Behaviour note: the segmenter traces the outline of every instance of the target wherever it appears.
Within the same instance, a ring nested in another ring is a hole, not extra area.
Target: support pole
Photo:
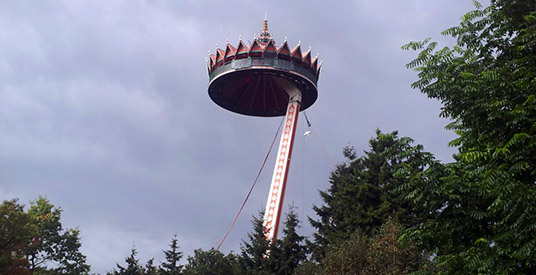
[[[272,243],[276,241],[285,191],[286,184],[291,157],[298,116],[300,109],[301,93],[296,87],[283,80],[278,80],[283,87],[287,86],[287,92],[290,96],[284,123],[284,130],[282,134],[272,179],[268,198],[264,215],[264,226],[266,239],[270,240]]]

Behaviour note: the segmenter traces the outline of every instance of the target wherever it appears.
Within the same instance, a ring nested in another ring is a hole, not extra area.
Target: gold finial
[[[266,44],[271,40],[271,35],[268,29],[268,22],[266,12],[265,13],[265,18],[262,31],[259,35],[259,39],[257,40],[259,43]]]
[[[268,32],[268,22],[266,18],[264,21],[263,30],[263,32]]]

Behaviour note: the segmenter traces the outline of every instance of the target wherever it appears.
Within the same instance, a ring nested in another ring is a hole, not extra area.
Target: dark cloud
[[[471,8],[471,1],[392,1],[274,1],[261,3],[253,1],[75,1],[40,2],[9,1],[0,4],[0,192],[2,199],[18,197],[25,203],[43,194],[62,209],[65,227],[79,227],[82,233],[83,249],[94,272],[104,273],[127,256],[132,245],[136,246],[142,259],[163,259],[162,252],[174,233],[178,233],[183,252],[190,254],[196,249],[216,246],[231,222],[260,166],[280,120],[246,117],[225,111],[212,103],[207,95],[208,80],[204,60],[209,50],[214,52],[215,44],[236,43],[240,34],[246,42],[260,31],[265,10],[275,39],[280,44],[286,37],[293,47],[300,39],[304,48],[312,47],[313,54],[319,53],[325,65],[319,80],[319,101],[307,111],[316,135],[302,136],[307,129],[301,116],[285,201],[295,204],[302,219],[312,214],[311,205],[319,202],[317,190],[326,188],[333,164],[342,161],[341,148],[350,143],[360,150],[365,149],[376,128],[386,131],[399,130],[401,135],[410,136],[442,160],[449,161],[454,150],[446,145],[454,135],[442,128],[449,122],[439,118],[440,105],[408,87],[417,76],[403,66],[416,55],[399,49],[403,43],[432,36],[447,44],[453,41],[439,37],[440,31],[456,24],[460,16]],[[250,217],[264,207],[272,171],[273,154],[247,206],[223,247],[223,251],[239,250],[241,240],[251,228]],[[304,232],[312,231],[305,223]]]

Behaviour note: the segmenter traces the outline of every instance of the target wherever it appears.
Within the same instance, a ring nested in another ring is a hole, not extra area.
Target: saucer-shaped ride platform
[[[210,77],[208,92],[211,99],[218,105],[230,111],[245,115],[267,117],[284,116],[289,100],[288,88],[290,84],[301,92],[300,110],[305,110],[315,102],[318,96],[317,85],[320,68],[317,57],[311,58],[310,49],[303,55],[299,45],[290,50],[286,41],[281,46],[277,47],[268,30],[265,21],[265,27],[259,38],[255,38],[252,44],[248,47],[240,40],[236,48],[227,43],[225,50],[217,49],[215,54],[211,54],[207,65]]]

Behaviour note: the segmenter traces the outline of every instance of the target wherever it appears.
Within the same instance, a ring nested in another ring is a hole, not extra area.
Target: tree
[[[272,263],[268,260],[271,258],[267,256],[266,252],[278,248],[272,245],[271,245],[269,240],[265,238],[266,233],[263,224],[263,212],[259,212],[259,217],[253,217],[253,232],[248,234],[249,243],[244,240],[241,248],[242,252],[242,258],[243,264],[248,271],[255,274],[261,274],[265,273],[270,274],[273,268]]]
[[[330,186],[328,190],[319,192],[323,201],[323,205],[313,207],[320,220],[309,219],[312,225],[317,231],[313,234],[315,241],[311,244],[314,258],[318,263],[324,258],[326,249],[331,245],[347,239],[357,230],[370,237],[379,231],[382,225],[391,217],[397,219],[405,227],[419,223],[430,214],[426,212],[418,210],[406,201],[406,196],[411,195],[410,191],[399,188],[415,180],[420,180],[420,175],[431,166],[441,166],[431,154],[423,151],[422,145],[412,146],[413,140],[407,137],[399,138],[396,131],[389,134],[384,134],[378,129],[375,137],[369,141],[370,150],[366,151],[364,156],[359,157],[352,147],[344,148],[343,153],[349,162],[338,165],[330,177]]]
[[[369,239],[359,230],[350,234],[346,240],[340,240],[326,249],[325,256],[321,261],[321,271],[314,273],[317,274],[331,274],[335,275],[352,274],[366,274],[365,272],[367,265],[367,259],[369,243]]]
[[[408,274],[411,272],[416,271],[427,262],[428,255],[420,252],[413,243],[408,242],[404,243],[400,241],[400,237],[404,229],[401,224],[393,219],[389,219],[381,228],[377,235],[373,238],[369,246],[367,257],[367,266],[366,270],[368,274],[383,274],[387,275]]]
[[[89,271],[89,267],[86,263],[86,258],[79,250],[81,246],[78,229],[63,229],[61,222],[61,209],[52,205],[46,198],[40,197],[35,201],[31,202],[28,212],[24,212],[24,206],[18,204],[16,200],[4,201],[1,207],[0,228],[2,235],[0,239],[0,271],[5,267],[10,268],[16,267],[21,273],[24,268],[35,274],[53,273],[58,274],[80,274]]]
[[[239,261],[239,257],[231,253],[226,256],[219,251],[214,249],[211,249],[207,251],[203,251],[201,248],[194,251],[194,256],[188,256],[188,264],[185,266],[183,274],[186,275],[233,275],[244,274]]]
[[[416,59],[406,65],[418,72],[418,80],[411,85],[428,96],[440,100],[443,104],[441,115],[454,121],[446,127],[455,131],[458,137],[449,144],[458,148],[458,153],[455,157],[456,162],[448,165],[448,176],[435,183],[436,188],[426,196],[413,198],[413,204],[437,216],[414,228],[408,237],[420,241],[423,247],[433,250],[437,255],[436,260],[450,273],[484,273],[504,274],[519,273],[530,274],[536,272],[536,57],[536,3],[532,0],[491,0],[491,6],[484,8],[474,0],[476,9],[464,15],[459,26],[448,29],[442,33],[456,38],[457,45],[436,50],[437,44],[427,39],[421,42],[412,42],[402,47],[420,51]],[[415,192],[430,191],[428,186],[416,184],[409,187]]]
[[[0,274],[31,274],[29,267],[29,263],[25,257],[26,253],[26,247],[36,235],[36,228],[31,222],[30,216],[24,212],[23,205],[18,204],[18,199],[12,199],[14,200],[4,201],[0,207]]]
[[[118,271],[114,270],[113,273],[115,275],[144,275],[145,272],[143,267],[139,263],[139,259],[136,258],[137,252],[135,248],[133,247],[130,254],[126,259],[125,257],[125,261],[127,265],[126,267],[120,266],[122,265],[116,264],[116,265],[119,270]]]
[[[311,275],[322,274],[320,270],[320,266],[319,264],[315,262],[310,260],[305,260],[307,261],[304,261],[299,265],[295,271],[294,275]]]
[[[159,275],[161,274],[157,268],[154,264],[154,258],[152,258],[146,263],[145,270],[145,275]]]
[[[293,274],[297,268],[306,258],[307,248],[304,243],[305,237],[298,234],[296,230],[300,227],[298,218],[293,205],[291,205],[285,219],[283,231],[283,239],[279,240],[276,245],[277,245],[276,253],[271,253],[270,257],[275,266],[275,270],[277,274]]]
[[[367,236],[361,231],[357,231],[351,234],[349,238],[334,245],[328,248],[326,255],[322,262],[321,269],[317,269],[315,274],[361,274],[365,275],[386,274],[407,274],[416,270],[427,261],[426,259],[412,243],[402,243],[399,239],[402,233],[403,227],[393,219],[389,219],[381,227],[380,231],[371,238]]]
[[[61,222],[61,208],[53,206],[46,198],[40,197],[35,201],[31,202],[31,206],[28,210],[28,214],[37,231],[37,235],[33,238],[33,242],[26,246],[27,259],[30,261],[30,269],[35,272],[40,272],[49,270],[48,264],[56,266],[53,270],[57,273],[62,274],[80,274],[89,271],[89,265],[86,264],[86,256],[82,254],[79,250],[81,246],[78,229],[63,229]]]
[[[180,274],[183,266],[178,264],[181,258],[183,253],[179,251],[178,241],[177,234],[175,234],[171,241],[169,245],[169,250],[165,250],[163,251],[165,255],[166,261],[161,264],[160,270],[161,274],[168,275],[175,275]]]

